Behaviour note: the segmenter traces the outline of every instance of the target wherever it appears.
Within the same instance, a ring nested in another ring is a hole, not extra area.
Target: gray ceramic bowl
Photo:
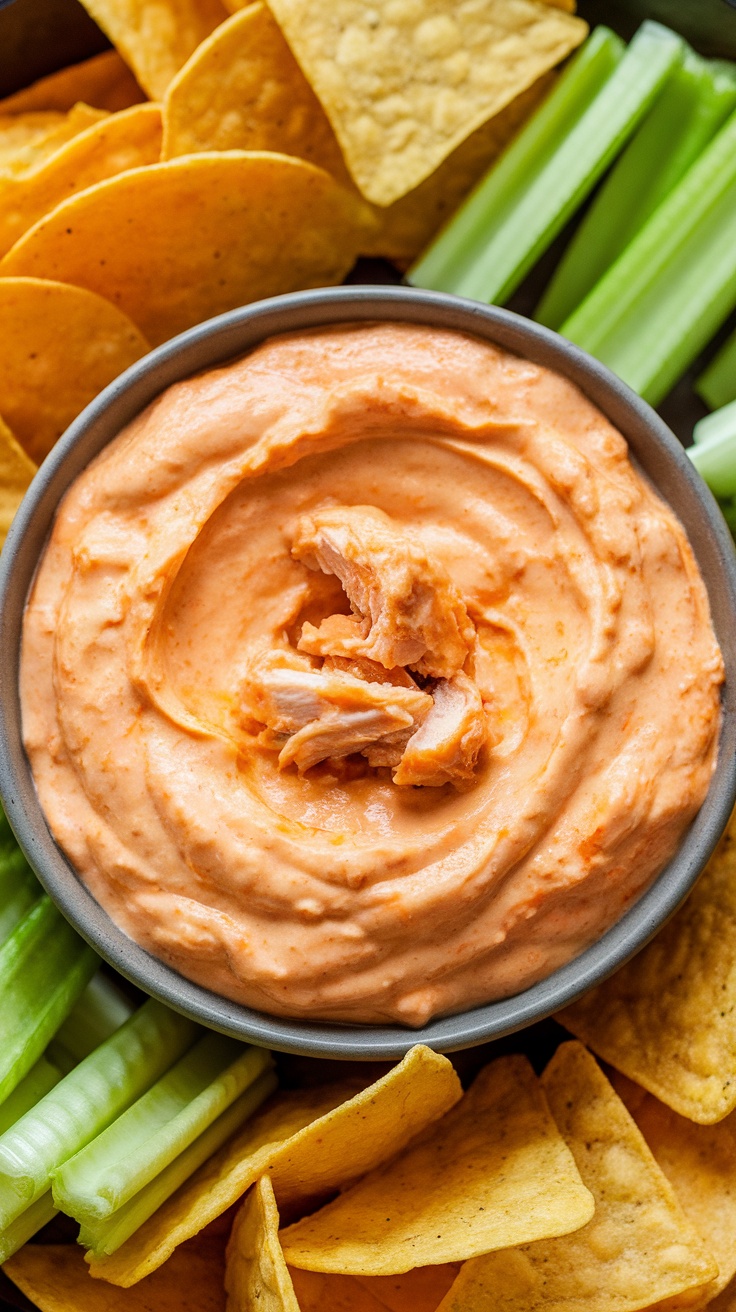
[[[695,883],[725,826],[736,795],[736,557],[733,544],[716,503],[673,436],[653,410],[605,368],[554,333],[506,311],[442,295],[392,287],[343,287],[288,295],[236,310],[200,325],[152,352],[107,388],[68,429],[38,473],[15,520],[0,561],[0,793],[14,831],[38,877],[63,912],[100,955],[133,982],[176,1009],[220,1031],[283,1051],[335,1058],[399,1058],[418,1040],[440,1051],[453,1051],[508,1034],[554,1012],[606,977],[640,949],[674,911]],[[556,370],[576,383],[626,437],[639,464],[684,523],[708,588],[714,624],[725,660],[724,716],[717,768],[706,800],[671,863],[625,917],[579,957],[520,995],[430,1023],[420,1031],[394,1026],[363,1026],[283,1020],[250,1010],[190,982],[134,943],[94,900],[48,832],[22,744],[18,687],[19,641],[25,600],[60,497],[87,463],[161,391],[175,381],[243,353],[273,334],[339,322],[376,319],[408,321],[469,332]]]

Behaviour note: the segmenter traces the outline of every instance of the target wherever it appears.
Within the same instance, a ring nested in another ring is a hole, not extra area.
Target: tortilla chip
[[[379,1300],[359,1283],[356,1277],[305,1271],[294,1268],[288,1270],[301,1312],[386,1312],[387,1305]]]
[[[202,41],[228,16],[220,0],[158,0],[155,4],[148,0],[82,0],[84,7],[113,44],[134,74],[139,84],[151,99],[158,100],[162,98],[171,80]]]
[[[163,159],[210,150],[241,150],[272,151],[297,156],[323,168],[345,183],[350,181],[337,140],[321,106],[295,60],[279,28],[264,3],[252,4],[226,21],[198,49],[170,85],[163,105],[164,123]]]
[[[223,1244],[202,1240],[179,1249],[163,1271],[157,1273],[133,1291],[126,1292],[105,1283],[88,1279],[82,1250],[74,1244],[58,1245],[27,1244],[4,1264],[3,1271],[42,1312],[225,1312]]]
[[[23,143],[2,155],[0,146],[0,168],[3,174],[22,175],[36,168],[68,141],[106,117],[106,111],[79,102],[67,114],[59,116],[54,113],[52,122],[50,113],[42,115],[48,120],[46,128],[33,134]],[[39,113],[7,117],[12,135],[12,119],[31,120],[41,118]],[[2,123],[0,125],[0,143],[4,140]]]
[[[93,1274],[121,1285],[131,1285],[164,1262],[175,1248],[229,1208],[265,1172],[269,1171],[280,1206],[339,1188],[393,1155],[453,1105],[463,1092],[450,1061],[417,1044],[397,1066],[366,1088],[354,1080],[314,1089],[278,1094],[246,1124],[241,1132],[198,1170],[115,1254],[102,1258],[87,1257]]]
[[[585,1227],[567,1236],[488,1255],[465,1264],[438,1312],[568,1312],[575,1307],[590,1312],[633,1312],[688,1289],[701,1289],[715,1276],[717,1268],[679,1206],[672,1187],[658,1167],[638,1129],[591,1055],[579,1044],[572,1042],[560,1046],[541,1079],[560,1130],[574,1157],[583,1180],[595,1197],[595,1214]]]
[[[612,977],[559,1014],[558,1020],[612,1065],[682,1115],[703,1125],[718,1122],[736,1107],[736,846],[736,812],[719,846],[686,903],[647,947]]]
[[[5,169],[7,163],[12,161],[14,157],[31,143],[39,140],[64,121],[64,115],[56,112],[42,111],[36,111],[19,114],[0,113],[0,169]]]
[[[733,1117],[713,1126],[697,1125],[667,1107],[652,1095],[617,1072],[613,1072],[611,1083],[635,1121],[659,1166],[670,1182],[686,1215],[718,1264],[719,1274],[709,1293],[713,1296],[721,1291],[736,1274],[736,1145]]]
[[[0,176],[0,255],[5,254],[30,227],[68,197],[100,181],[129,169],[155,163],[159,159],[162,133],[160,108],[152,104],[141,104],[105,118],[67,143],[31,171],[18,176]]]
[[[385,207],[420,184],[463,140],[579,45],[588,31],[586,23],[538,0],[435,0],[387,5],[378,10],[360,0],[334,0],[330,5],[315,5],[309,0],[269,0],[274,15],[333,126],[348,167],[358,187],[369,200]]]
[[[36,471],[36,466],[19,445],[4,420],[0,416],[0,547],[4,542],[18,507]]]
[[[270,1179],[264,1174],[250,1192],[235,1219],[227,1249],[225,1283],[228,1312],[245,1312],[257,1308],[262,1312],[301,1312],[279,1242],[279,1216]]]
[[[501,1057],[483,1069],[458,1105],[400,1156],[375,1170],[327,1206],[282,1231],[282,1244],[289,1266],[359,1275],[393,1275],[421,1266],[454,1262],[534,1238],[563,1234],[587,1223],[594,1204],[554,1123],[540,1085],[526,1057]]]
[[[435,1312],[444,1295],[449,1291],[461,1268],[457,1263],[418,1268],[401,1275],[366,1277],[355,1277],[362,1287],[377,1299],[391,1312]],[[299,1273],[309,1275],[314,1278],[314,1273]],[[323,1276],[324,1280],[336,1277]],[[299,1284],[295,1286],[299,1294]],[[302,1312],[308,1311],[302,1306]]]
[[[145,100],[145,96],[129,69],[116,51],[110,49],[80,63],[69,66],[40,79],[30,86],[0,101],[0,114],[17,114],[29,111],[69,111],[78,101],[84,101],[87,105],[113,112],[119,111]]]
[[[232,152],[199,154],[122,173],[68,199],[26,233],[0,263],[0,276],[34,276],[72,283],[106,297],[127,314],[155,345],[214,315],[258,299],[294,290],[339,283],[354,263],[369,214],[357,197],[338,185],[329,174],[302,161],[279,154]]]
[[[64,284],[24,278],[0,278],[0,395],[3,399],[4,415],[25,451],[39,464],[66,427],[105,386],[149,350],[148,342],[121,312],[100,297]]]

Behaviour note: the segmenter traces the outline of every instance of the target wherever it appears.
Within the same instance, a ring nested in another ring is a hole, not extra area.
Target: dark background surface
[[[61,67],[80,61],[109,47],[107,40],[77,0],[0,0],[0,99]],[[676,29],[704,55],[736,58],[736,0],[579,0],[578,12],[592,24],[606,23],[628,39],[644,17],[654,18]],[[492,1046],[494,1056],[523,1048],[540,1072],[566,1033],[551,1019],[506,1039],[451,1057],[465,1083],[489,1057]],[[736,324],[736,313],[659,409],[668,424],[686,444],[690,443],[693,424],[707,412],[692,390],[692,380]],[[559,237],[508,305],[521,314],[531,314],[578,218]],[[319,1083],[335,1077],[334,1067],[346,1074],[346,1063],[317,1062],[313,1059],[283,1056],[278,1057],[280,1080],[287,1086]],[[347,281],[354,283],[400,282],[400,274],[383,260],[361,260]],[[0,1312],[16,1309],[34,1312],[34,1307],[0,1270]],[[46,1243],[74,1241],[77,1227],[69,1218],[58,1216],[40,1235]],[[359,1068],[363,1076],[371,1074],[362,1062]],[[387,1067],[376,1065],[376,1077]]]

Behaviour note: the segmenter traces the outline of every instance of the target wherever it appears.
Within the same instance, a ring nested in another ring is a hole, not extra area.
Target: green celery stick
[[[118,1249],[196,1169],[214,1153],[255,1111],[277,1086],[277,1077],[272,1069],[263,1072],[255,1082],[202,1134],[157,1176],[127,1203],[106,1220],[81,1226],[78,1241],[93,1250],[96,1255],[110,1254]]]
[[[444,291],[452,291],[471,265],[490,234],[492,222],[496,226],[509,215],[530,178],[534,176],[561,140],[579,120],[623,56],[624,43],[606,27],[598,26],[569,63],[552,90],[497,162],[484,177],[409,273],[408,279],[413,285]]]
[[[44,1054],[35,1064],[0,1106],[0,1135],[3,1134],[61,1080],[63,1071]]]
[[[6,1228],[50,1186],[52,1173],[96,1136],[133,1103],[192,1045],[199,1031],[196,1025],[154,1000],[149,1000],[116,1032],[69,1073],[48,1094],[0,1137],[0,1229]]]
[[[562,328],[561,333],[605,363],[654,406],[659,403],[736,305],[736,114],[732,115],[698,160]]]
[[[7,1097],[35,1063],[87,984],[98,964],[98,958],[61,916],[48,897],[43,896],[26,914],[0,949],[0,1104]]]
[[[607,178],[559,264],[534,317],[555,330],[569,317],[694,162],[736,106],[736,65],[720,61],[705,61],[687,47],[682,64],[674,68],[644,121]]]
[[[0,806],[0,946],[5,941],[15,927],[34,903],[40,899],[43,891],[18,845],[3,809]]]
[[[728,339],[702,374],[698,378],[695,385],[696,391],[711,408],[716,409],[736,400],[736,331]]]
[[[207,1129],[273,1062],[267,1050],[250,1047],[217,1034],[207,1034],[124,1114],[53,1174],[53,1189],[55,1205],[84,1224],[109,1217],[148,1184]]]
[[[91,980],[51,1042],[48,1049],[48,1055],[66,1074],[118,1029],[133,1014],[134,1006],[120,991],[114,982],[99,972]]]
[[[440,288],[481,301],[501,303],[508,298],[587,195],[631,135],[675,65],[681,61],[686,44],[676,34],[654,22],[643,23],[622,58],[577,122],[560,139],[528,176],[511,204],[500,209],[490,207],[483,241],[472,250],[470,261],[452,286]],[[409,280],[417,286],[438,286],[427,279],[426,271],[434,249],[430,247],[429,255],[410,271]],[[445,238],[451,233],[452,223],[445,232]],[[482,182],[474,195],[481,195]]]
[[[50,1189],[21,1214],[13,1223],[0,1233],[0,1266],[57,1214],[57,1210],[53,1203]]]
[[[736,496],[736,402],[733,402],[700,421],[695,430],[695,445],[687,449],[687,453],[696,468],[717,497],[728,499]]]

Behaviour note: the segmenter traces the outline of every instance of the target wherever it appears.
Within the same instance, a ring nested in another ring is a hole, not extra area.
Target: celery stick
[[[699,159],[572,316],[562,325],[561,333],[600,359],[652,404],[658,404],[736,305],[736,114],[732,115]]]
[[[644,22],[620,62],[570,131],[563,134],[538,167],[528,174],[515,199],[500,211],[490,208],[484,239],[471,251],[468,264],[452,285],[440,288],[481,301],[500,303],[507,299],[594,186],[641,120],[672,68],[681,60],[686,45],[676,34],[656,23]],[[422,260],[408,276],[415,285],[438,286],[426,276],[428,261]],[[450,238],[452,223],[444,235]]]
[[[50,1190],[38,1199],[4,1230],[0,1232],[0,1266],[56,1215],[58,1210],[53,1203]]]
[[[48,1050],[49,1057],[59,1065],[65,1074],[115,1032],[133,1014],[134,1006],[120,991],[114,982],[99,972],[91,980],[50,1044]]]
[[[727,524],[733,536],[736,537],[736,503],[732,499],[727,501],[721,501],[719,504]]]
[[[3,809],[0,806],[0,945],[4,942],[32,905],[42,897],[42,889],[18,845]]]
[[[273,1062],[270,1053],[215,1034],[208,1034],[112,1125],[56,1171],[52,1179],[55,1205],[84,1224],[107,1218],[137,1194],[217,1119]]]
[[[716,496],[727,499],[736,496],[736,401],[700,421],[695,430],[696,445],[688,448],[687,453],[694,465]]]
[[[696,391],[711,408],[716,409],[736,400],[736,331],[728,339],[702,374],[698,378],[695,385]]]
[[[541,323],[556,329],[568,318],[695,161],[736,105],[736,66],[722,61],[705,61],[687,47],[682,64],[673,69],[653,107],[608,177],[559,263],[535,316]]]
[[[563,137],[578,121],[623,56],[624,44],[612,31],[599,25],[570,61],[553,89],[498,161],[484,177],[409,273],[408,278],[414,285],[451,292],[471,265],[494,228],[510,213],[530,177],[536,174]]]
[[[151,999],[0,1137],[0,1229],[7,1227],[49,1187],[53,1171],[97,1135],[138,1098],[190,1047],[199,1031],[196,1025]]]
[[[3,1134],[61,1080],[63,1071],[45,1055],[41,1057],[0,1106],[0,1135]]]
[[[45,895],[26,914],[0,949],[0,1103],[7,1097],[34,1064],[88,982],[99,960],[67,923]]]
[[[96,1255],[110,1254],[118,1249],[196,1169],[218,1149],[262,1103],[278,1085],[274,1070],[266,1070],[215,1122],[143,1189],[106,1220],[81,1226],[78,1242],[93,1249]]]

